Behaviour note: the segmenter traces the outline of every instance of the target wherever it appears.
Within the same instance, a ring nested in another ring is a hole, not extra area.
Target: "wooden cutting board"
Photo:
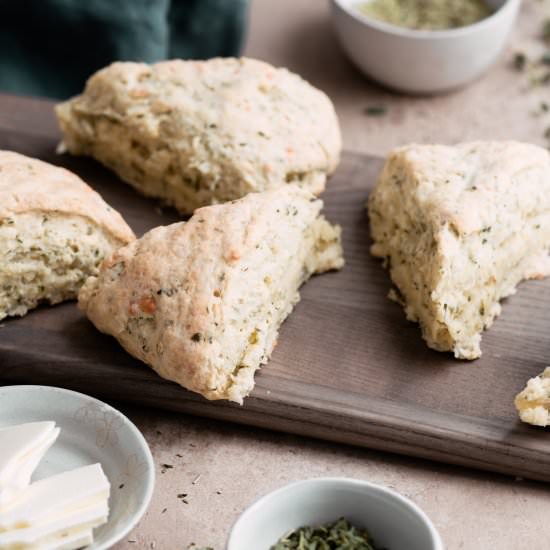
[[[315,277],[302,288],[302,300],[284,325],[272,361],[256,376],[257,386],[243,406],[220,402],[210,402],[158,377],[155,373],[125,353],[114,339],[100,334],[78,311],[74,303],[41,308],[22,318],[3,321],[0,331],[0,383],[46,384],[71,388],[109,400],[119,400],[347,443],[543,480],[550,480],[550,433],[518,423],[513,404],[514,395],[550,361],[550,280],[522,284],[517,295],[505,301],[502,315],[483,337],[483,358],[474,362],[461,362],[426,348],[417,326],[406,321],[401,308],[386,298],[391,283],[380,263],[369,255],[368,223],[363,204],[381,166],[381,159],[346,153],[324,196],[327,217],[343,226],[346,267],[340,272]],[[0,96],[0,148],[11,149],[64,166],[79,174],[121,212],[138,234],[156,225],[174,222],[178,216],[172,211],[161,211],[155,201],[143,199],[92,160],[55,155],[54,150],[59,137],[49,102]]]

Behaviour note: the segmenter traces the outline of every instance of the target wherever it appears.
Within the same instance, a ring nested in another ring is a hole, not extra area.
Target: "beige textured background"
[[[316,441],[156,411],[142,411],[122,407],[150,442],[157,468],[157,483],[152,505],[139,526],[116,550],[156,549],[165,550],[185,550],[192,542],[222,550],[229,528],[240,512],[257,497],[290,481],[308,477],[332,475],[357,477],[385,484],[409,496],[424,509],[437,525],[449,550],[510,550],[520,548],[543,550],[550,549],[549,490],[544,485]],[[341,120],[346,148],[356,151],[381,154],[396,145],[411,141],[448,143],[469,139],[516,138],[544,144],[543,134],[550,121],[531,114],[550,88],[527,92],[526,79],[509,68],[511,55],[515,49],[536,50],[535,36],[539,30],[544,9],[548,9],[549,0],[525,0],[520,20],[508,52],[486,76],[465,89],[443,97],[413,98],[387,93],[358,74],[341,53],[331,31],[328,0],[253,0],[249,33],[245,53],[295,70],[333,97]],[[367,105],[387,105],[388,115],[376,119],[364,114]],[[161,463],[174,464],[174,468],[161,474]],[[178,493],[188,493],[188,505],[177,499]]]

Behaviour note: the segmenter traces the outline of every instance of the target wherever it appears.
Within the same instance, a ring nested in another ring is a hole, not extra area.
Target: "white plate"
[[[53,420],[61,429],[60,436],[45,456],[33,476],[35,480],[84,465],[100,462],[111,484],[110,509],[109,522],[94,530],[94,544],[86,548],[90,550],[106,550],[123,538],[133,529],[146,510],[153,492],[155,476],[153,459],[146,441],[132,422],[116,409],[94,398],[73,391],[47,386],[23,385],[0,387],[0,427],[35,421]]]

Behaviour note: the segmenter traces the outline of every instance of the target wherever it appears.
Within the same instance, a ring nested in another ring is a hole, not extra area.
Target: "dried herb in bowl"
[[[374,545],[371,537],[365,529],[358,528],[350,524],[348,520],[341,518],[335,522],[315,527],[306,526],[297,529],[282,537],[270,550],[384,550]]]
[[[356,4],[357,9],[366,16],[402,27],[419,30],[442,30],[456,28],[470,25],[488,17],[492,12],[486,3],[482,0],[370,0]]]

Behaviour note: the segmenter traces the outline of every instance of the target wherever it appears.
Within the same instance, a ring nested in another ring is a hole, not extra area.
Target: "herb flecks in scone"
[[[546,367],[543,373],[529,380],[526,386],[516,397],[514,402],[520,418],[523,422],[538,426],[544,427],[550,425],[550,367]]]
[[[132,241],[135,237],[120,215],[102,200],[100,196],[75,175],[64,169],[12,152],[0,151],[0,317],[23,315],[42,302],[56,303],[75,298],[81,286],[88,277],[98,272],[100,263],[117,248]]]
[[[82,94],[57,106],[57,115],[69,153],[93,156],[146,196],[159,198],[184,214],[190,214],[198,207],[241,198],[250,192],[259,192],[294,183],[317,194],[323,192],[327,175],[333,172],[339,162],[341,139],[338,122],[332,103],[325,94],[291,72],[253,59],[218,58],[205,61],[166,61],[151,65],[129,62],[113,64],[91,76]]]
[[[300,298],[298,289],[312,274],[340,268],[343,264],[339,227],[330,225],[321,214],[322,202],[303,189],[290,185],[272,191],[251,194],[240,200],[199,209],[188,222],[153,229],[138,240],[120,249],[103,265],[99,276],[88,280],[79,295],[79,305],[100,331],[114,336],[128,352],[149,365],[162,376],[210,399],[227,399],[240,403],[254,387],[254,372],[268,360],[276,343],[279,328]]]
[[[409,320],[419,321],[424,338],[430,347],[440,351],[453,351],[456,358],[475,359],[481,355],[480,343],[482,331],[490,326],[501,310],[500,299],[515,293],[517,284],[524,279],[546,277],[550,272],[548,250],[550,246],[550,157],[548,151],[536,146],[514,142],[473,142],[452,147],[435,145],[412,145],[398,149],[390,154],[376,187],[370,196],[368,206],[373,243],[372,254],[384,258]]]

